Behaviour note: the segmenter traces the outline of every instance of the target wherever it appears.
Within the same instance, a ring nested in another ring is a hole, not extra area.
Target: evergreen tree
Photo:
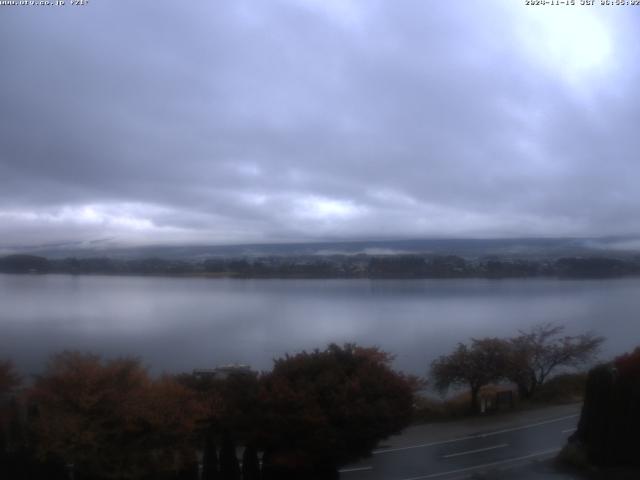
[[[224,434],[220,454],[220,478],[223,480],[240,480],[240,469],[238,460],[236,454],[236,450],[234,441],[229,433]]]
[[[202,480],[216,480],[220,478],[218,470],[218,457],[215,442],[211,435],[207,435],[203,455],[203,471]]]
[[[242,476],[243,480],[259,480],[260,476],[259,464],[256,447],[249,445],[245,449],[243,454],[242,467]]]

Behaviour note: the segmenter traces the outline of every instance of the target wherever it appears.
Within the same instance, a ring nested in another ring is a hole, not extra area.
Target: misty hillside
[[[80,258],[101,257],[124,259],[131,259],[155,257],[167,259],[196,260],[212,257],[247,257],[316,255],[321,256],[365,254],[375,256],[402,254],[443,255],[456,255],[467,258],[477,258],[490,255],[535,259],[556,258],[566,256],[605,256],[623,258],[640,253],[640,240],[633,238],[611,237],[607,238],[528,238],[506,239],[433,239],[297,243],[194,246],[152,246],[122,247],[106,246],[99,244],[76,244],[48,245],[25,248],[15,247],[0,250],[0,254],[24,253],[51,258],[76,257]]]

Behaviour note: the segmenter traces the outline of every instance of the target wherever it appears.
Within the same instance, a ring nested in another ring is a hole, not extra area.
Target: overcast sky
[[[166,243],[221,243],[438,237],[586,236],[640,234],[640,7],[525,6],[524,1],[284,0],[173,1],[92,0],[83,7],[0,6],[0,246],[99,241],[127,244]]]

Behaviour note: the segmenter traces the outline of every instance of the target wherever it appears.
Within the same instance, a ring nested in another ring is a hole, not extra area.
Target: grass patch
[[[423,395],[417,398],[414,409],[414,423],[424,423],[438,421],[453,420],[474,415],[482,415],[511,412],[549,405],[558,405],[581,402],[583,398],[587,375],[586,373],[565,373],[553,377],[539,387],[534,397],[526,400],[518,399],[514,389],[514,408],[503,407],[499,410],[490,410],[483,414],[470,412],[470,392],[463,392],[444,398]],[[504,385],[489,385],[482,388],[481,395],[495,398],[496,393],[509,388]]]
[[[573,373],[561,374],[551,378],[541,386],[539,388],[535,396],[531,400],[536,403],[552,404],[574,403],[583,400],[587,376],[585,372]]]
[[[469,392],[462,392],[443,399],[427,396],[421,396],[417,399],[414,410],[414,422],[419,423],[456,419],[476,415],[470,410],[471,397]],[[481,389],[481,396],[486,396],[494,398],[497,392],[506,390],[504,386],[492,385],[487,385]],[[514,411],[511,409],[504,409],[501,411]],[[494,412],[488,411],[484,415]]]

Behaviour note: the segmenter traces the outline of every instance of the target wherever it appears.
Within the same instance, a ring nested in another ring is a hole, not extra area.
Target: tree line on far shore
[[[160,258],[120,259],[101,257],[52,259],[31,255],[11,255],[0,258],[0,273],[53,273],[76,274],[143,275],[201,276],[249,278],[481,278],[516,278],[539,277],[578,278],[604,278],[640,275],[640,257],[615,258],[599,257],[565,257],[553,259],[510,258],[493,256],[474,259],[467,259],[453,255],[396,255],[374,256],[362,255],[321,255],[215,258],[193,261]]]

